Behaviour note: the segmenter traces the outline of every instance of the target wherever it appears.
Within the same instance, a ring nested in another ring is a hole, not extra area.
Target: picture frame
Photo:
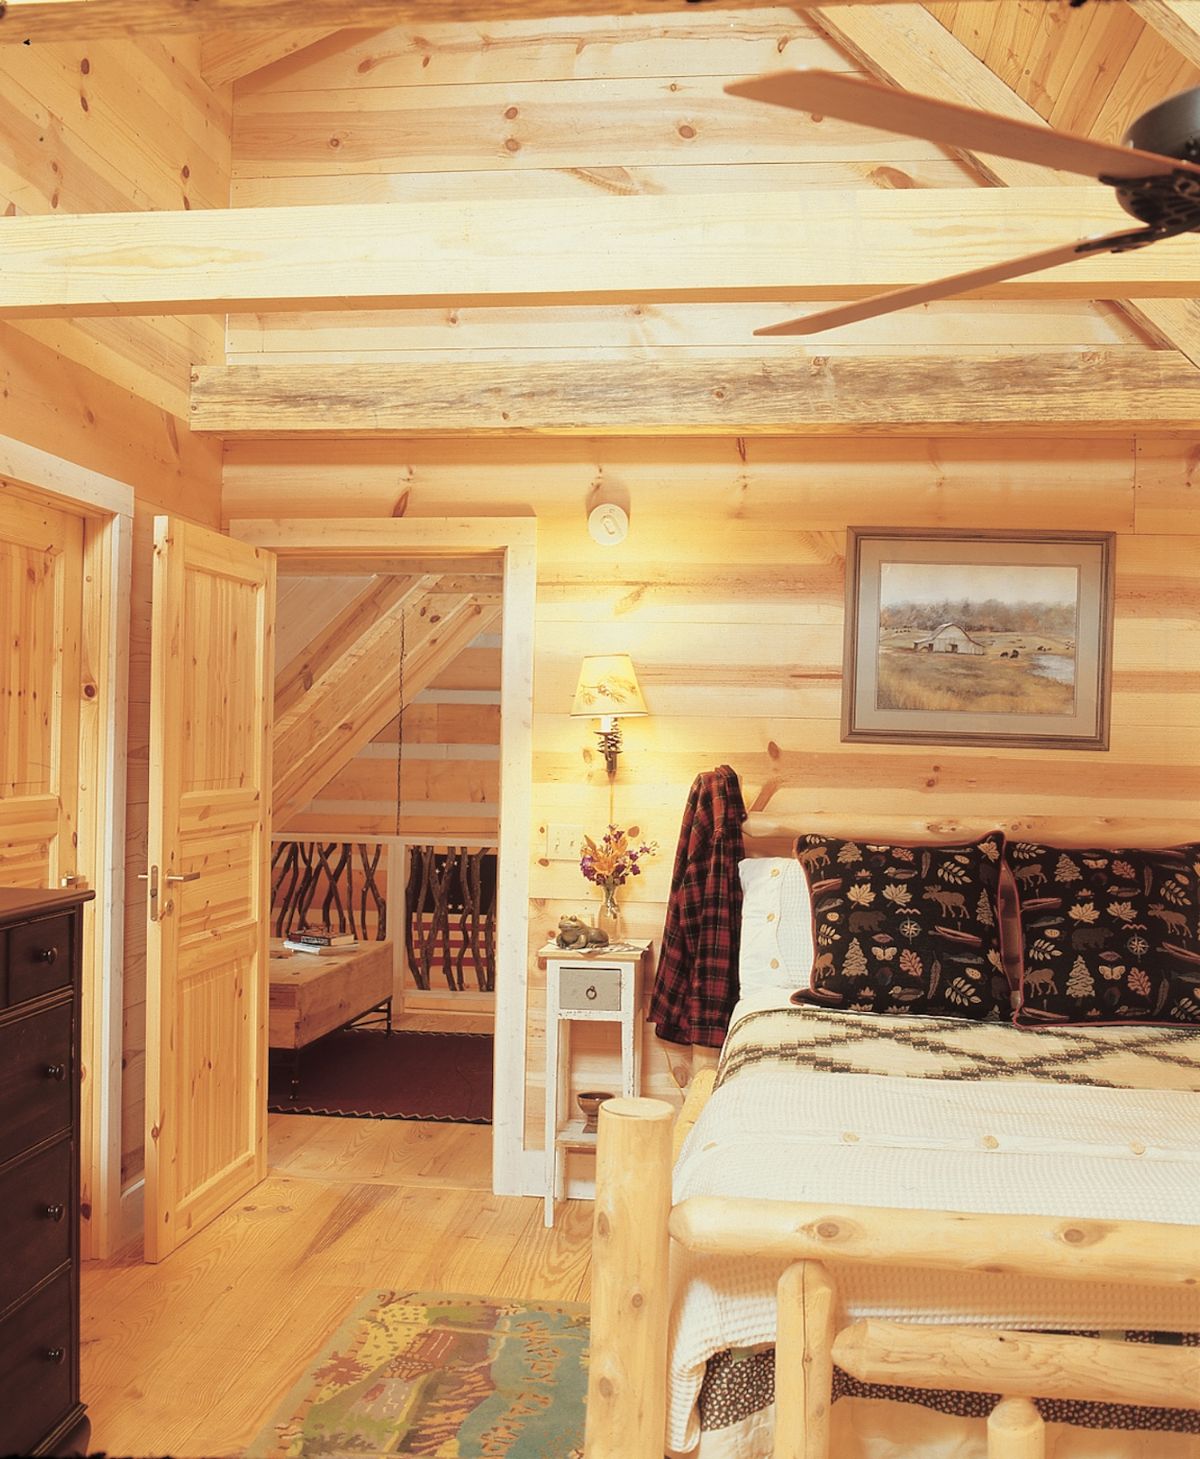
[[[1106,750],[1109,736],[1115,537],[1111,533],[990,531],[852,527],[847,529],[845,642],[843,672],[842,740],[854,741]]]

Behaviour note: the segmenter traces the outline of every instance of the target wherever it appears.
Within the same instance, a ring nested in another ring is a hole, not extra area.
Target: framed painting
[[[1108,748],[1114,538],[1102,533],[1038,533],[849,528],[847,544],[847,587],[842,736],[843,740],[1104,749]]]

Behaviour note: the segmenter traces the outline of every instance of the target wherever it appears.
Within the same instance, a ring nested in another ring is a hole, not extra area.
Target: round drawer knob
[[[64,1203],[50,1203],[45,1208],[45,1216],[50,1220],[56,1223],[61,1221],[64,1217],[66,1209]]]
[[[595,1001],[598,996],[598,991],[595,985],[593,984],[587,987],[585,991],[585,996],[588,1001]]]
[[[53,1364],[60,1365],[65,1361],[66,1351],[64,1347],[53,1347],[46,1349],[45,1354],[46,1360]]]
[[[51,1080],[61,1082],[65,1080],[67,1071],[66,1065],[57,1063],[46,1065],[45,1072],[45,1077]]]
[[[58,950],[56,946],[37,950],[34,955],[34,961],[48,965],[54,964],[57,960],[58,954]]]

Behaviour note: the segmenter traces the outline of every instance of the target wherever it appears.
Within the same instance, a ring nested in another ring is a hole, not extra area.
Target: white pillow
[[[814,955],[811,903],[808,883],[800,864],[793,858],[748,858],[739,862],[743,899],[739,964],[740,993],[743,997],[762,988],[797,988],[809,986]]]

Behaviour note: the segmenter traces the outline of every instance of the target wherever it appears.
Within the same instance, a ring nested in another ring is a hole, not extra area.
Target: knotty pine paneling
[[[131,602],[124,989],[125,1017],[122,1128],[122,1180],[135,1180],[143,1168],[145,977],[144,885],[135,879],[147,863],[149,612],[153,513],[167,510],[215,527],[219,520],[220,443],[191,435],[187,423],[188,377],[193,363],[223,358],[224,319],[198,317],[185,319],[42,321],[0,326],[0,431],[131,484],[136,494]],[[201,208],[229,204],[231,92],[213,92],[200,78],[198,37],[0,47],[0,210],[21,214]]]
[[[1200,725],[1200,520],[1193,506],[1197,457],[1188,443],[1153,437],[1144,441],[593,441],[338,443],[291,444],[239,446],[228,457],[225,511],[233,515],[360,513],[389,515],[398,477],[404,480],[410,514],[535,511],[540,523],[535,666],[531,950],[542,943],[564,913],[590,914],[596,899],[572,862],[545,859],[545,826],[575,824],[597,835],[609,819],[609,789],[590,724],[568,717],[579,660],[586,651],[623,650],[633,657],[652,714],[624,725],[625,747],[613,793],[613,816],[659,842],[661,851],[622,903],[630,932],[659,938],[682,807],[694,774],[725,760],[739,769],[751,798],[768,784],[815,812],[1038,817],[1044,830],[1093,821],[1101,840],[1127,819],[1200,820],[1200,777],[1193,748]],[[1111,749],[1106,752],[842,744],[840,737],[845,527],[851,525],[1108,529],[1118,534]],[[539,1143],[544,983],[534,968],[529,1001],[528,1140]],[[606,493],[628,505],[632,531],[618,549],[601,549],[586,535],[586,508]],[[602,1033],[580,1043],[576,1085],[605,1087],[616,1071]],[[665,1052],[647,1035],[647,1090],[668,1096],[673,1088]]]
[[[786,190],[798,203],[812,187],[917,188],[971,185],[978,175],[933,145],[824,117],[755,105],[724,94],[727,81],[782,65],[855,71],[856,65],[801,14],[782,6],[737,12],[520,22],[486,28],[458,23],[334,35],[238,82],[235,95],[232,199],[238,206],[490,197],[512,202],[512,228],[521,228],[521,203],[582,193],[707,193],[719,209],[723,194],[740,189]],[[418,314],[378,312],[362,318],[230,317],[230,361],[406,360],[431,350],[467,360],[497,349],[531,358],[575,359],[606,349],[644,354],[666,348],[774,354],[776,345],[753,339],[753,327],[795,311],[784,305],[723,310],[685,306],[639,310],[457,311]],[[994,330],[1011,347],[1091,348],[1098,333],[1145,346],[1144,338],[1109,307],[1080,301],[1028,324],[1032,311],[1013,305],[1014,329],[1004,337],[1004,306],[980,309],[982,328],[972,335],[972,305],[930,310],[904,345],[982,346]],[[862,324],[843,340],[858,347],[882,347],[895,337],[892,322]],[[840,349],[843,337],[829,336],[821,348]]]
[[[927,7],[943,24],[1053,126],[1067,131],[1119,142],[1132,119],[1166,97],[1200,83],[1200,71],[1186,61],[1127,5],[1096,4],[1072,8],[1044,4],[1041,0],[1008,0],[1001,6],[986,0],[960,0],[960,4],[931,0]]]

